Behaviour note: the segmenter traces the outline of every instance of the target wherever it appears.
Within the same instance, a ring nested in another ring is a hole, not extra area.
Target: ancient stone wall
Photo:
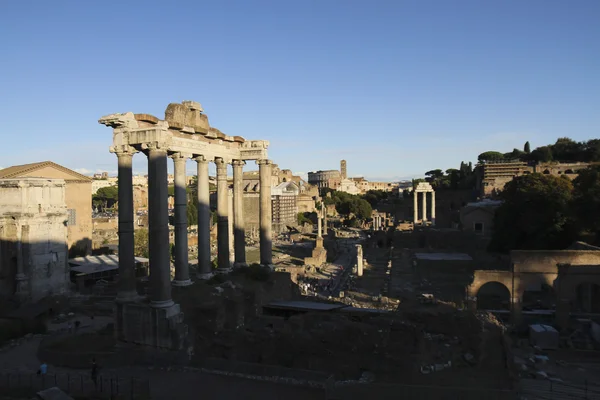
[[[14,297],[22,302],[39,300],[51,294],[62,294],[68,291],[70,286],[67,264],[67,229],[64,225],[68,218],[67,207],[65,197],[65,181],[60,179],[24,178],[0,180],[0,296]]]

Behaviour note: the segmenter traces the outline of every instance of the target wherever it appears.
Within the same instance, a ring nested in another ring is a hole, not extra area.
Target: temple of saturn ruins
[[[209,279],[212,274],[210,255],[210,216],[208,163],[215,162],[217,174],[217,223],[218,273],[228,272],[234,267],[246,266],[243,209],[243,167],[248,160],[255,160],[259,166],[260,186],[260,260],[262,265],[272,267],[271,218],[271,161],[267,159],[268,140],[246,140],[239,136],[229,136],[210,126],[207,116],[198,102],[185,101],[180,104],[172,103],[166,108],[164,121],[148,114],[118,113],[102,117],[98,122],[113,129],[113,143],[109,150],[118,158],[119,287],[116,304],[115,329],[119,340],[162,348],[181,349],[188,332],[178,305],[172,300],[171,285],[184,286],[192,284],[188,261],[186,177],[186,160],[191,159],[197,162],[198,242],[199,257],[197,279]],[[137,295],[134,256],[134,226],[132,168],[132,157],[139,151],[148,157],[149,285],[148,299],[142,299]],[[171,283],[169,245],[167,159],[173,159],[175,180],[175,208],[174,212],[175,246],[174,254],[175,276]],[[233,195],[234,265],[232,266],[230,256],[229,209],[227,175],[227,164],[233,167]]]
[[[435,193],[430,183],[426,182],[419,182],[417,186],[414,191],[414,216],[413,221],[415,225],[420,222],[422,225],[426,225],[428,220],[427,215],[427,193],[431,193],[431,225],[435,226],[435,220],[436,216],[435,211]],[[419,194],[422,194],[422,219],[418,220],[418,200]]]

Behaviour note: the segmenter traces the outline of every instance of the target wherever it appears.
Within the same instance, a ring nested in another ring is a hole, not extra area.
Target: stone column
[[[119,286],[116,300],[120,302],[133,301],[139,297],[136,288],[134,245],[134,213],[133,196],[132,173],[132,157],[137,152],[133,147],[127,146],[120,146],[117,148],[110,148],[117,156],[118,160],[118,230],[119,242],[118,246],[119,266]]]
[[[259,196],[260,200],[259,218],[260,220],[260,260],[262,265],[272,267],[272,214],[271,191],[271,184],[272,180],[271,173],[271,169],[272,161],[264,159],[256,161],[259,166],[260,192]]]
[[[189,273],[188,250],[187,213],[186,173],[186,161],[189,158],[181,153],[176,153],[170,157],[174,160],[174,188],[175,206],[174,213],[175,247],[175,276],[173,281],[173,285],[178,286],[187,286],[192,284]]]
[[[422,192],[422,212],[423,216],[422,217],[423,225],[425,225],[425,223],[427,220],[427,202],[426,193],[428,192]]]
[[[414,200],[413,201],[414,205],[413,218],[413,222],[415,225],[418,221],[418,193],[417,191],[413,191],[413,196]]]
[[[362,246],[360,245],[356,245],[357,255],[357,276],[359,276],[359,277],[363,276],[363,253]]]
[[[436,209],[435,196],[435,192],[430,192],[432,193],[431,216],[432,225],[435,226],[436,214]]]
[[[234,246],[235,258],[234,267],[247,267],[245,248],[245,233],[243,209],[243,167],[246,162],[239,160],[233,160],[233,207],[234,229]]]
[[[148,152],[148,198],[150,274],[149,281],[151,306],[158,308],[169,307],[174,304],[171,295],[170,261],[169,246],[168,209],[168,185],[167,162],[167,151],[165,146],[160,143],[154,142],[146,145]]]
[[[209,161],[203,156],[199,156],[193,159],[197,162],[197,196],[198,224],[198,260],[197,279],[208,279],[213,276],[211,263],[210,240],[210,226],[211,222],[210,203],[209,177],[208,166]]]
[[[217,169],[217,213],[218,217],[217,226],[217,241],[218,255],[217,257],[218,263],[217,273],[228,273],[231,269],[230,263],[229,234],[229,217],[227,172],[227,162],[222,158],[216,158],[215,162]]]
[[[234,252],[235,248],[233,215],[234,213],[233,209],[233,205],[234,197],[233,190],[228,188],[228,216],[229,214],[228,223],[228,233],[229,249],[229,254],[230,266],[234,266],[235,260],[235,256]]]
[[[325,205],[323,203],[323,235],[327,236],[327,209]]]
[[[320,238],[322,237],[322,218],[321,220],[322,209],[318,211],[317,216],[317,237]]]

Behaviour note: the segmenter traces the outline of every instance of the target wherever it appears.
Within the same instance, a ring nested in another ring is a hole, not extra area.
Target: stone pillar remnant
[[[235,258],[234,267],[243,267],[247,266],[245,248],[245,232],[243,210],[243,167],[246,162],[239,160],[233,160],[233,206],[234,228],[234,248]]]
[[[181,153],[176,153],[171,156],[174,162],[174,188],[175,206],[174,215],[175,251],[174,257],[175,259],[175,276],[173,281],[173,285],[178,286],[187,286],[192,284],[189,273],[188,250],[187,213],[186,173],[186,163],[188,156]]]
[[[217,169],[217,240],[218,256],[217,255],[218,264],[217,273],[225,273],[231,271],[230,260],[229,237],[229,215],[227,172],[227,162],[222,158],[216,158],[215,161]]]
[[[119,146],[110,149],[117,155],[118,161],[118,180],[119,184],[118,191],[118,230],[119,242],[118,246],[119,256],[119,285],[117,297],[118,302],[134,301],[139,297],[136,290],[135,264],[134,245],[134,216],[132,174],[132,161],[133,155],[137,152],[133,147],[127,146]]]
[[[419,193],[415,191],[413,191],[413,202],[414,206],[413,215],[413,221],[415,225],[418,221],[418,195]]]
[[[317,237],[320,238],[322,237],[322,209],[318,211],[317,216]]]
[[[424,225],[427,220],[427,192],[422,192],[422,221]]]
[[[211,222],[210,203],[209,178],[208,167],[209,161],[203,156],[199,156],[194,159],[197,163],[197,184],[198,236],[198,260],[197,279],[208,279],[213,276],[210,255],[210,226]]]
[[[356,246],[357,254],[357,276],[361,277],[362,275],[363,277],[363,250],[361,245],[357,244]]]
[[[432,225],[435,226],[436,214],[436,209],[435,196],[435,192],[432,192],[432,196],[431,213],[431,217]]]
[[[228,234],[229,256],[229,261],[230,268],[234,266],[235,259],[234,248],[235,250],[234,237],[234,224],[233,217],[234,213],[233,208],[233,203],[234,199],[233,190],[228,188]]]
[[[267,159],[262,159],[257,161],[259,168],[260,190],[259,198],[260,202],[259,219],[260,217],[260,260],[262,265],[272,267],[272,237],[271,233],[272,229],[272,214],[271,191],[271,169],[272,161]]]
[[[328,232],[327,231],[327,209],[325,205],[323,203],[323,235],[325,235],[326,236]]]
[[[161,142],[151,142],[145,145],[148,153],[148,199],[149,233],[149,253],[150,275],[149,279],[150,293],[150,305],[156,308],[170,307],[174,305],[171,294],[168,215],[167,150]]]

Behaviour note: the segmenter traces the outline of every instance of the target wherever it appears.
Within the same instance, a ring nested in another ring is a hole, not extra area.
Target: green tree
[[[149,258],[149,237],[148,230],[144,228],[134,230],[134,252],[135,256],[140,257]]]
[[[596,235],[596,241],[598,244],[600,237],[600,166],[591,166],[579,172],[578,176],[573,182],[574,189],[573,196],[572,209],[577,219],[577,225],[579,229],[592,233]]]
[[[501,153],[496,151],[489,151],[479,154],[478,159],[479,162],[483,162],[496,161],[502,160],[505,156]]]
[[[573,186],[569,180],[549,175],[544,175],[536,173],[517,177],[505,185],[504,189],[499,196],[503,202],[496,212],[494,220],[494,231],[490,245],[490,250],[494,251],[505,252],[516,249],[560,249],[569,245],[573,238],[570,228],[569,207],[572,197]]]
[[[187,205],[187,220],[188,226],[197,225],[198,217],[198,212],[197,207],[195,199],[194,201],[189,201]]]
[[[564,162],[583,161],[584,151],[584,144],[574,141],[569,138],[564,137],[557,139],[555,144],[551,147],[554,160]]]
[[[553,160],[553,155],[552,148],[548,146],[537,147],[531,154],[530,157],[532,161],[541,162],[549,162]]]
[[[515,148],[512,152],[506,153],[502,157],[506,160],[519,160],[523,159],[526,155],[526,153],[520,150]]]
[[[529,154],[531,153],[530,145],[529,141],[527,141],[524,146],[524,153]]]
[[[118,186],[109,186],[98,189],[95,195],[92,196],[92,204],[96,205],[100,205],[104,208],[109,208],[113,207],[118,200]]]

